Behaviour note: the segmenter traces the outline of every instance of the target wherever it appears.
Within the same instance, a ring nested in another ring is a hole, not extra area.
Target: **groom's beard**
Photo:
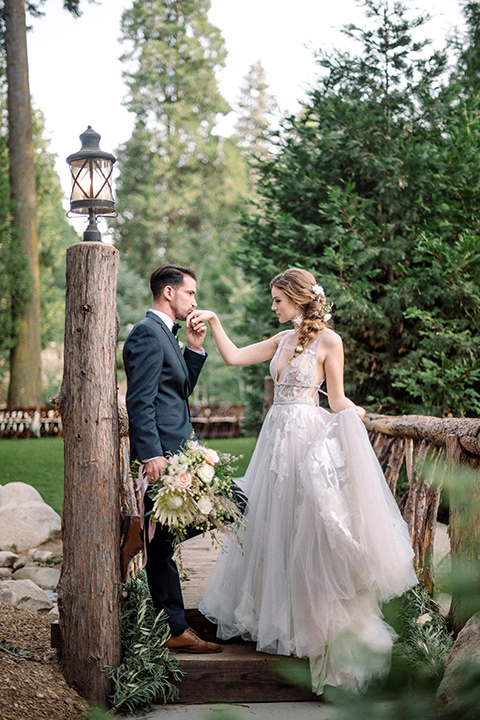
[[[174,313],[175,313],[175,317],[177,321],[186,321],[187,317],[191,314],[191,312],[195,309],[191,307],[186,310],[177,307],[173,307]]]

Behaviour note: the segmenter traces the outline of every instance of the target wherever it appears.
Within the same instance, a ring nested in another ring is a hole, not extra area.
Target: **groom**
[[[207,356],[202,346],[206,331],[205,324],[193,329],[188,317],[196,305],[196,276],[192,269],[166,264],[154,271],[150,279],[154,303],[145,318],[134,327],[124,344],[123,357],[127,378],[127,406],[132,460],[136,458],[142,463],[145,477],[151,482],[161,475],[167,462],[166,453],[177,453],[182,444],[190,438],[193,431],[189,413],[188,399],[194,388]],[[221,651],[221,645],[201,640],[187,624],[177,567],[173,559],[172,536],[164,526],[155,523],[155,533],[152,539],[148,539],[148,519],[146,519],[144,533],[146,548],[146,569],[150,591],[156,612],[165,611],[169,619],[171,637],[166,643],[166,647],[180,651],[200,653]],[[183,356],[174,334],[176,320],[186,321],[185,328],[186,347]],[[153,503],[147,492],[144,497],[145,514],[151,510]]]

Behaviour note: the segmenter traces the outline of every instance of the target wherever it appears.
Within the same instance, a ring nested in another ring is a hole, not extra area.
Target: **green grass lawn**
[[[52,507],[57,513],[61,514],[63,499],[63,479],[64,475],[63,454],[63,440],[59,438],[45,438],[15,439],[5,438],[0,440],[0,485],[15,481],[23,482],[31,485],[37,489],[44,501]],[[210,447],[220,452],[229,452],[236,456],[243,455],[235,464],[239,467],[235,475],[241,477],[244,473],[254,448],[256,438],[234,438],[226,439],[210,440],[204,443]]]

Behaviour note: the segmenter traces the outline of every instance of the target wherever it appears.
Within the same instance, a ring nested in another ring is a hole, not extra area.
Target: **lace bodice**
[[[318,391],[324,392],[321,388],[323,380],[318,384],[314,384],[318,347],[322,336],[323,330],[311,341],[307,345],[302,353],[293,359],[290,365],[287,364],[283,377],[278,378],[278,361],[281,351],[293,354],[293,339],[294,331],[292,330],[281,339],[276,352],[270,363],[270,373],[274,381],[274,404],[282,404],[297,403],[313,405],[318,405]]]

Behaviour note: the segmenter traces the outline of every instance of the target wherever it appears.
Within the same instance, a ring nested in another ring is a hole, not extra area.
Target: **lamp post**
[[[116,158],[98,148],[100,136],[89,127],[81,136],[82,149],[68,158],[72,176],[71,211],[89,215],[89,225],[82,239],[90,242],[77,242],[68,247],[66,255],[65,335],[63,380],[57,403],[62,416],[64,447],[64,497],[62,517],[63,563],[58,587],[63,669],[64,678],[89,700],[107,704],[113,685],[104,667],[116,668],[121,661],[120,464],[116,364],[117,312],[116,294],[119,253],[114,246],[102,242],[96,223],[96,215],[111,215],[114,211],[112,188],[112,167]]]
[[[97,226],[96,217],[115,213],[112,183],[113,164],[117,161],[113,154],[102,151],[99,147],[100,135],[89,126],[87,130],[79,136],[82,144],[81,150],[68,156],[66,161],[70,166],[72,185],[70,200],[70,212],[80,214],[85,214],[89,216],[89,223],[83,237],[83,241],[101,241],[101,234]]]

